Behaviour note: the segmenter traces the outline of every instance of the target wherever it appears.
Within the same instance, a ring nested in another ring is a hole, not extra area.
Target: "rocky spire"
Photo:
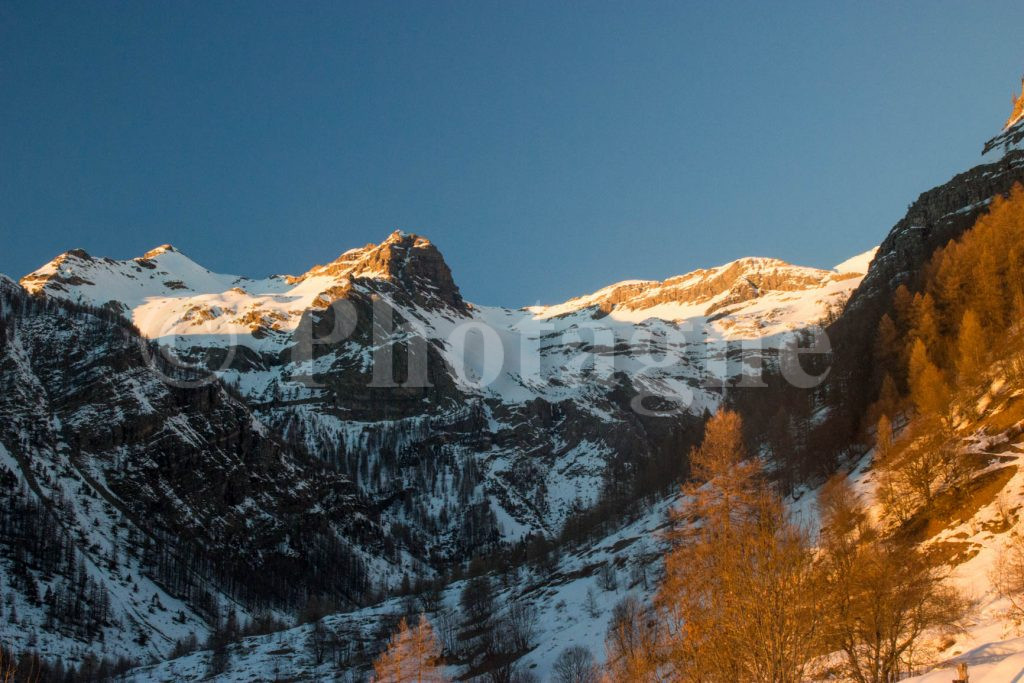
[[[402,287],[418,304],[431,307],[435,298],[458,310],[465,310],[465,304],[453,279],[451,272],[440,251],[427,239],[421,236],[396,230],[380,245],[365,256],[363,267],[371,271],[380,271],[386,273],[388,279]]]
[[[461,311],[468,310],[442,254],[427,238],[397,229],[380,244],[369,243],[365,247],[348,250],[330,263],[315,267],[301,276],[286,280],[293,285],[310,277],[323,276],[345,277],[370,282],[377,280],[388,282],[404,292],[419,305],[432,308],[441,303]]]
[[[1022,77],[1022,83],[1021,94],[1016,97],[1014,101],[1012,112],[1005,125],[1004,130],[1011,128],[1024,119],[1024,77]]]
[[[986,143],[983,149],[983,156],[996,149],[1002,150],[1004,154],[1013,150],[1024,149],[1024,78],[1022,78],[1022,85],[1021,94],[1015,98],[1010,116],[1007,120],[1001,133]]]

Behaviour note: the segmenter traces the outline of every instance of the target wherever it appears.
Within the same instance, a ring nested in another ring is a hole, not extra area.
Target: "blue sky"
[[[830,266],[879,242],[918,194],[977,162],[982,143],[1001,128],[1024,68],[1024,2],[664,2],[400,2],[373,3],[1,2],[0,7],[0,271],[19,277],[68,248],[124,259],[168,241],[213,270],[257,276],[305,270],[351,247],[381,240],[396,227],[426,235],[442,249],[466,298],[480,303],[515,305],[557,301],[626,278],[661,278],[748,255],[774,256],[802,264]]]

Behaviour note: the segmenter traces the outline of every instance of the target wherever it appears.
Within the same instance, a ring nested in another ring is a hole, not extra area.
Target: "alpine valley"
[[[1024,179],[1024,112],[1016,112],[1000,135],[984,145],[984,162],[921,194],[894,228],[864,225],[864,244],[881,244],[830,269],[804,267],[769,258],[746,258],[658,281],[623,281],[558,304],[514,309],[476,305],[465,298],[439,249],[425,237],[399,231],[298,274],[259,279],[214,273],[169,244],[123,261],[73,248],[17,281],[0,277],[0,641],[14,652],[32,653],[57,681],[65,668],[140,681],[365,680],[400,618],[425,613],[440,635],[448,676],[468,680],[552,680],[555,663],[568,646],[582,645],[602,660],[610,621],[621,617],[624,597],[650,602],[662,574],[671,517],[708,417],[727,407],[742,414],[748,448],[762,460],[794,516],[817,528],[816,493],[834,472],[844,472],[869,506],[880,506],[876,417],[886,368],[877,351],[880,325],[897,311],[903,294],[927,291],[941,250],[967,232]],[[923,521],[918,546],[940,548],[955,581],[972,588],[978,610],[932,663],[977,662],[975,681],[995,681],[1024,649],[988,576],[1003,539],[1015,533],[1024,499],[1022,386],[1009,369],[1020,348],[1018,327],[993,337],[986,373],[975,384],[956,387],[965,409],[949,442],[984,461],[947,494],[975,502]],[[465,615],[466,586],[492,593],[494,609],[530,622],[500,652]],[[895,427],[911,429],[912,410]]]

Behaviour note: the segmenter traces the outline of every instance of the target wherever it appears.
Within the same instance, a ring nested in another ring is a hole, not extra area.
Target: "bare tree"
[[[647,544],[642,540],[638,542],[637,547],[631,559],[630,581],[634,585],[640,585],[646,591],[649,587],[649,572],[647,564]]]
[[[328,647],[330,634],[328,629],[321,618],[314,622],[307,636],[307,646],[313,658],[314,662],[318,666],[323,663]]]
[[[600,610],[596,599],[596,595],[592,587],[588,587],[587,590],[584,602],[584,608],[589,617],[596,620],[600,615]]]
[[[898,523],[906,522],[917,510],[930,508],[942,492],[959,493],[969,481],[972,473],[971,462],[960,450],[958,441],[948,423],[933,416],[923,416],[914,421],[899,442],[889,444],[884,457],[879,460],[879,499],[887,515]]]
[[[443,653],[458,654],[458,634],[459,624],[457,616],[454,610],[444,610],[438,614],[435,620],[437,633]]]
[[[460,606],[467,623],[477,623],[485,621],[491,616],[494,610],[494,590],[490,579],[484,574],[473,578],[468,581],[460,594]]]
[[[432,614],[437,612],[444,607],[444,598],[441,581],[433,580],[425,583],[423,589],[418,596],[419,603],[423,612]]]
[[[597,583],[598,587],[607,592],[615,591],[618,587],[618,574],[611,558],[608,561],[602,564],[598,571],[597,578]]]
[[[627,595],[613,608],[612,617],[605,640],[607,668],[612,680],[630,681],[634,683],[643,683],[656,680],[657,662],[656,656],[657,636],[656,623],[646,607],[635,596]]]
[[[597,683],[599,679],[599,671],[591,651],[586,647],[579,645],[574,645],[562,650],[555,662],[553,668],[553,677],[554,683]]]
[[[524,599],[519,598],[510,600],[505,610],[504,624],[507,628],[507,635],[516,651],[523,652],[530,649],[533,645],[536,638],[538,616],[536,608]]]

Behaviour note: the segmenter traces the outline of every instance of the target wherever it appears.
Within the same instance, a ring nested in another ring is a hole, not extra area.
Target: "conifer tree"
[[[898,330],[895,323],[888,314],[884,314],[878,324],[874,351],[876,360],[880,368],[889,373],[897,370],[899,365],[899,354],[901,346]]]
[[[703,481],[709,481],[719,476],[729,473],[733,467],[745,458],[745,450],[742,439],[741,417],[735,412],[727,409],[721,409],[706,422],[704,438],[700,446],[691,451],[691,466],[694,477]]]
[[[942,356],[942,338],[934,298],[929,294],[914,296],[914,308],[915,316],[912,336],[921,341],[931,356],[937,358]]]
[[[887,373],[884,377],[882,383],[877,404],[878,408],[880,414],[896,416],[900,407],[900,395],[893,377]]]
[[[913,344],[909,365],[909,372],[911,397],[921,416],[942,417],[949,400],[949,391],[941,372],[935,364],[929,358],[928,353],[922,340],[918,338]]]
[[[901,331],[906,332],[912,327],[915,315],[914,309],[915,309],[913,297],[906,285],[902,284],[897,287],[893,295],[893,308],[896,315],[896,322]]]

